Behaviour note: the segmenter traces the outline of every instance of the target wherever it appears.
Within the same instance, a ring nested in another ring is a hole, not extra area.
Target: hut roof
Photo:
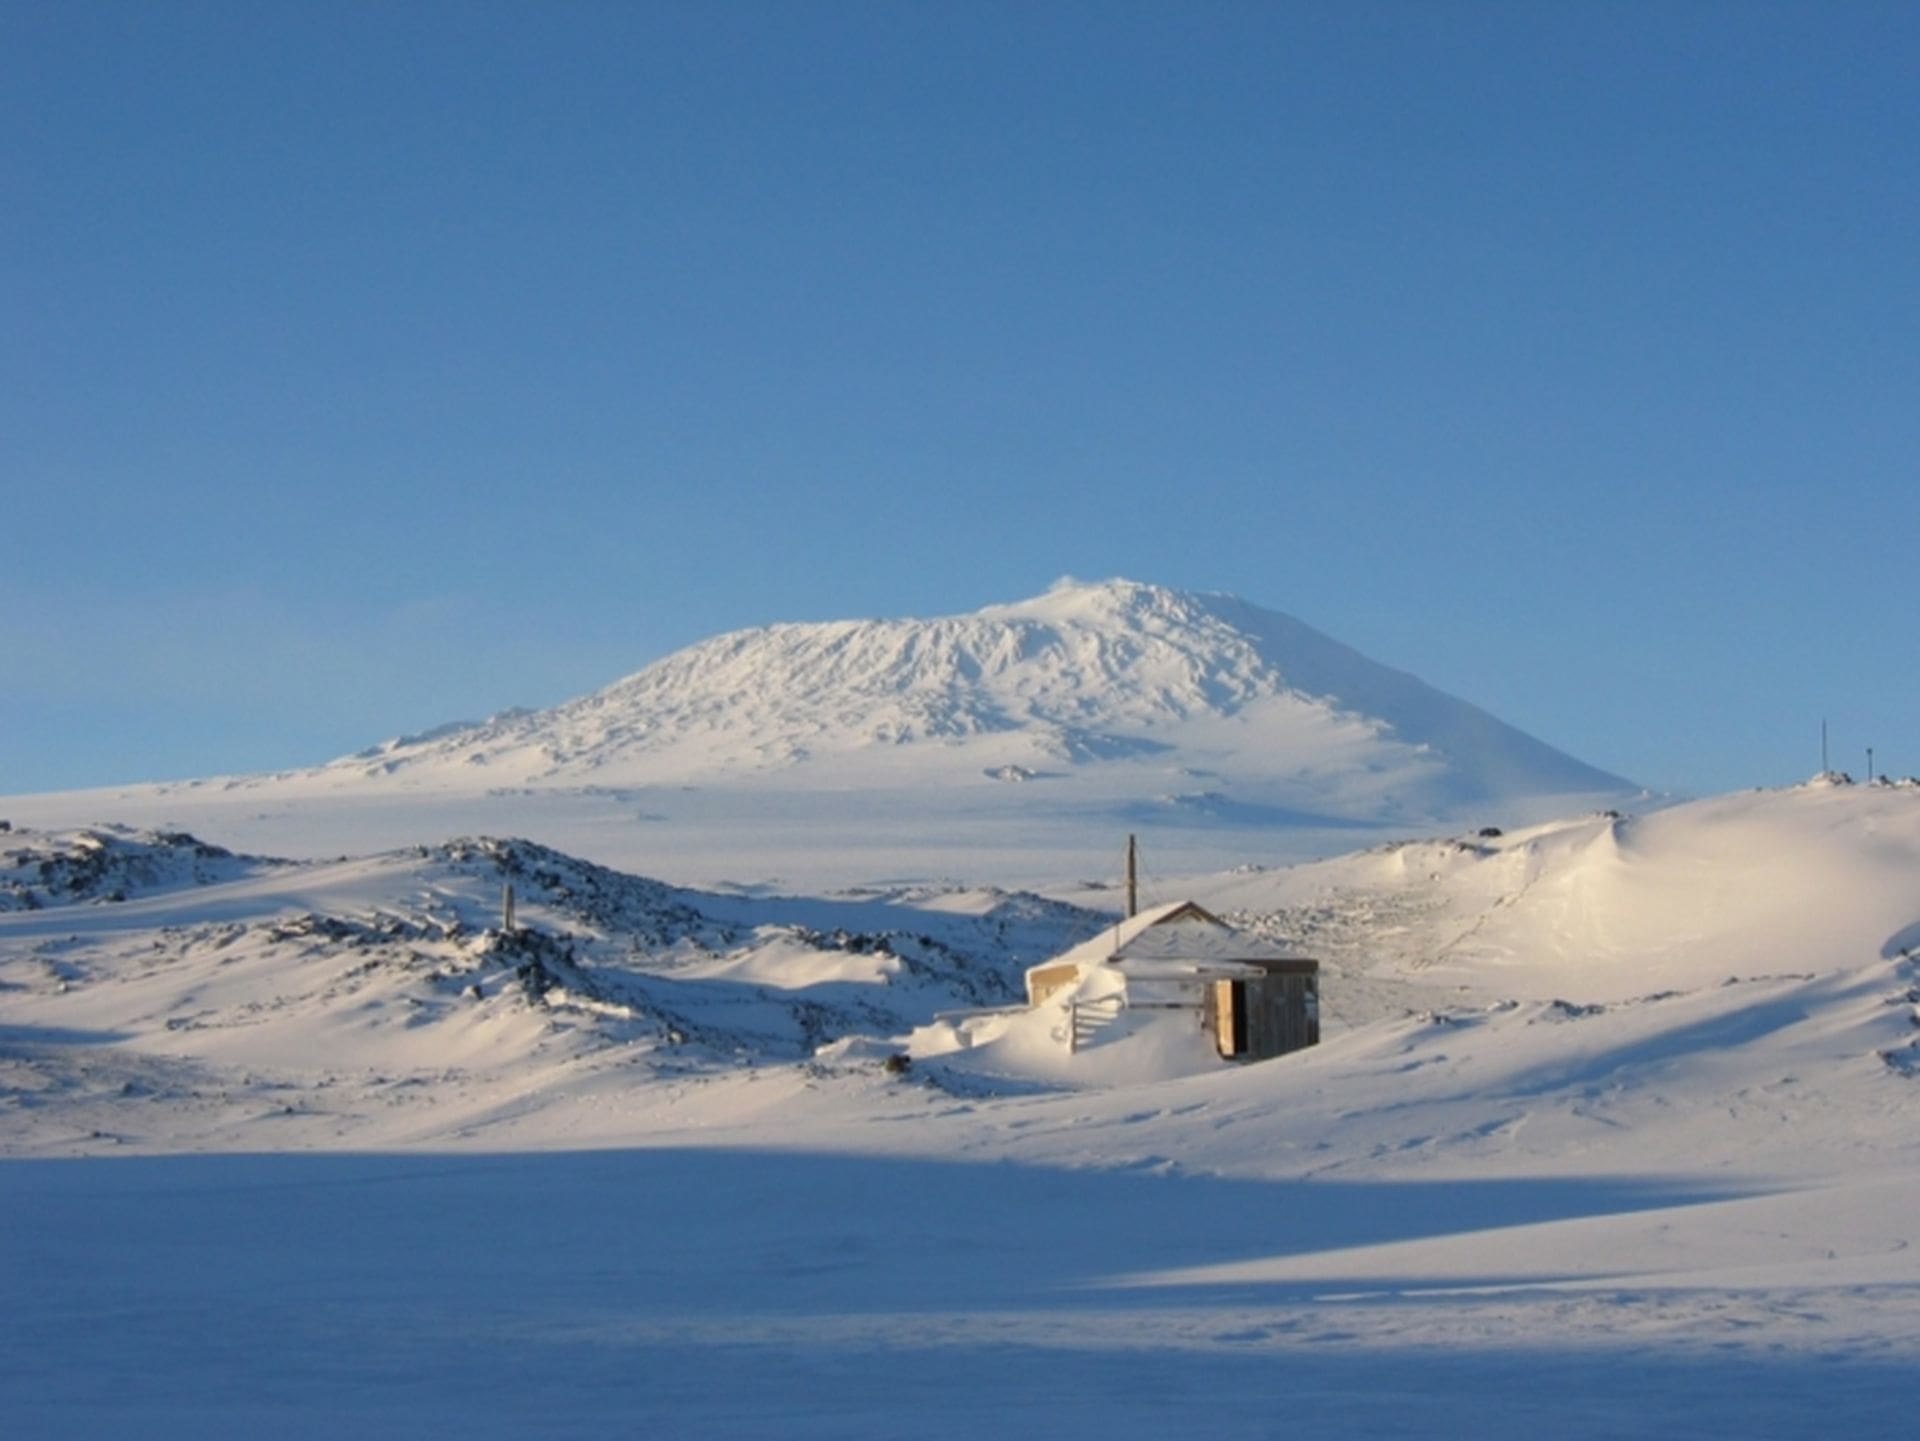
[[[1258,939],[1241,934],[1193,901],[1176,901],[1139,913],[1047,962],[1046,966],[1117,964],[1124,970],[1142,973],[1172,964],[1229,965],[1235,962],[1289,959],[1291,954]]]

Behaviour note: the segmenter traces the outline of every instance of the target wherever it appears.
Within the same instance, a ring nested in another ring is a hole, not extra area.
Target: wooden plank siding
[[[1303,960],[1245,962],[1260,967],[1266,975],[1238,980],[1218,980],[1208,986],[1205,998],[1205,1024],[1215,1037],[1217,1050],[1224,1058],[1253,1060],[1270,1058],[1319,1043],[1317,962]]]

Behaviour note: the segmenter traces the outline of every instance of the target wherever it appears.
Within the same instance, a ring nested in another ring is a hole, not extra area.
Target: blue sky
[[[23,3],[0,0],[0,485],[0,600],[10,621],[0,696],[0,793],[306,764],[441,721],[569,698],[718,630],[778,620],[953,613],[1038,592],[1063,573],[1229,591],[1294,615],[1607,769],[1688,793],[1797,779],[1815,769],[1823,715],[1841,763],[1920,771],[1920,670],[1911,661],[1920,442],[1920,11],[1908,4],[1149,4]]]

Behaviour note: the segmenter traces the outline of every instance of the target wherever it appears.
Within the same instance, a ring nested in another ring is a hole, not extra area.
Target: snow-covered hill
[[[1573,1077],[1575,1056],[1602,1034],[1683,1095],[1696,1078],[1723,1068],[1747,1085],[1768,1068],[1807,1069],[1875,1087],[1885,1072],[1920,1073],[1915,984],[1920,973],[1920,784],[1857,784],[1827,775],[1801,786],[1716,797],[1633,817],[1608,810],[1519,830],[1400,842],[1300,866],[1168,879],[1149,899],[1194,898],[1246,932],[1322,960],[1322,1015],[1329,1037],[1347,1037],[1311,1062],[1322,1066],[1365,1033],[1416,1053],[1444,1031],[1443,1051],[1484,1053],[1472,1066]],[[1040,1014],[967,1026],[974,1049],[952,1050],[961,1038],[953,1026],[929,1027],[918,1048],[946,1052],[940,1063],[984,1079],[1158,1074],[1159,1051],[1087,1065],[1031,1038],[1058,1029],[1058,1019]],[[1528,1107],[1594,1103],[1590,1093],[1529,1092]],[[1629,1082],[1634,1068],[1620,1061],[1590,1072]],[[1068,898],[1098,905],[1110,891],[1066,891]],[[1485,1104],[1495,1086],[1468,1088],[1473,1104]],[[1571,1029],[1543,1037],[1544,1023]]]
[[[1389,834],[1489,819],[1507,823],[1635,800],[1630,786],[1285,616],[1233,599],[1121,581],[1063,584],[1031,600],[952,618],[778,625],[720,636],[667,657],[610,687],[545,711],[519,711],[397,739],[308,771],[7,800],[5,813],[28,824],[70,828],[109,819],[191,831],[231,847],[307,856],[399,846],[425,835],[475,832],[522,834],[602,862],[697,883],[774,877],[811,887],[885,877],[958,875],[1018,886],[1083,874],[1129,830],[1156,832],[1155,852],[1190,869],[1347,850],[1370,829]]]
[[[1021,970],[1104,923],[1097,915],[1039,897],[990,891],[900,891],[829,899],[700,894],[608,870],[523,841],[464,839],[357,859],[295,864],[226,855],[186,835],[120,831],[73,835],[12,831],[7,852],[17,908],[0,915],[0,1092],[29,1131],[55,1146],[118,1139],[142,1145],[183,1124],[202,1143],[225,1137],[270,1147],[292,1130],[285,1118],[327,1116],[324,1132],[374,1112],[413,1116],[395,1135],[447,1135],[464,1106],[540,1111],[579,1078],[609,1070],[637,1097],[665,1078],[698,1081],[745,1067],[811,1062],[820,1047],[847,1037],[871,1038],[860,1054],[886,1055],[886,1041],[948,1008],[1002,1004],[1017,997]],[[510,887],[515,925],[503,924]]]
[[[200,1094],[208,1068],[237,1067],[303,1093],[380,1083],[432,1101],[399,1134],[446,1139],[479,1125],[462,1106],[490,1113],[505,1094],[536,1128],[581,1088],[622,1093],[602,1139],[656,1124],[663,1078],[725,1089],[742,1070],[812,1081],[908,1049],[935,1085],[979,1096],[1165,1083],[1227,1086],[1202,1046],[1129,1050],[1122,1034],[1069,1055],[1056,1018],[1042,1011],[969,1019],[964,1014],[1018,1000],[1022,969],[1101,929],[1112,890],[1072,888],[1054,900],[987,889],[907,887],[808,898],[689,891],[600,867],[524,841],[464,840],[350,860],[293,864],[218,855],[188,836],[117,833],[106,839],[159,882],[139,891],[117,873],[82,887],[54,883],[0,918],[0,963],[14,1095],[59,1098],[30,1106],[32,1145],[81,1146],[92,1131],[158,1144],[178,1117],[105,1103],[121,1130],[73,1107],[89,1087],[58,1089],[33,1077],[137,1067],[157,1095]],[[1920,944],[1920,787],[1819,780],[1798,788],[1711,798],[1636,818],[1605,811],[1520,831],[1400,843],[1306,865],[1167,880],[1150,901],[1194,897],[1245,930],[1321,960],[1326,1047],[1259,1070],[1302,1125],[1295,1077],[1333,1086],[1349,1122],[1377,1066],[1424,1055],[1441,1035],[1452,1067],[1539,1076],[1525,1103],[1532,1112],[1600,1104],[1571,1077],[1611,1076],[1626,1106],[1685,1095],[1698,1078],[1752,1088],[1789,1069],[1809,1095],[1920,1073],[1911,999]],[[98,856],[104,837],[13,832],[6,857],[14,873],[41,876],[68,855]],[[1391,1125],[1416,1125],[1421,1092],[1394,1087]],[[240,1144],[249,1118],[239,1114],[201,1135]],[[224,1070],[214,1090],[247,1097],[252,1082]],[[515,889],[517,930],[501,931],[503,888]],[[1642,1120],[1627,1157],[1673,1118]],[[189,1082],[154,1080],[176,1064]],[[1501,1089],[1475,1085],[1471,1105]]]

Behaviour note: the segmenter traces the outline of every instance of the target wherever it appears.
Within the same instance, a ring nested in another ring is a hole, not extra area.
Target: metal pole
[[[1129,919],[1137,915],[1137,851],[1135,835],[1130,834],[1128,840],[1126,863],[1126,913]]]

